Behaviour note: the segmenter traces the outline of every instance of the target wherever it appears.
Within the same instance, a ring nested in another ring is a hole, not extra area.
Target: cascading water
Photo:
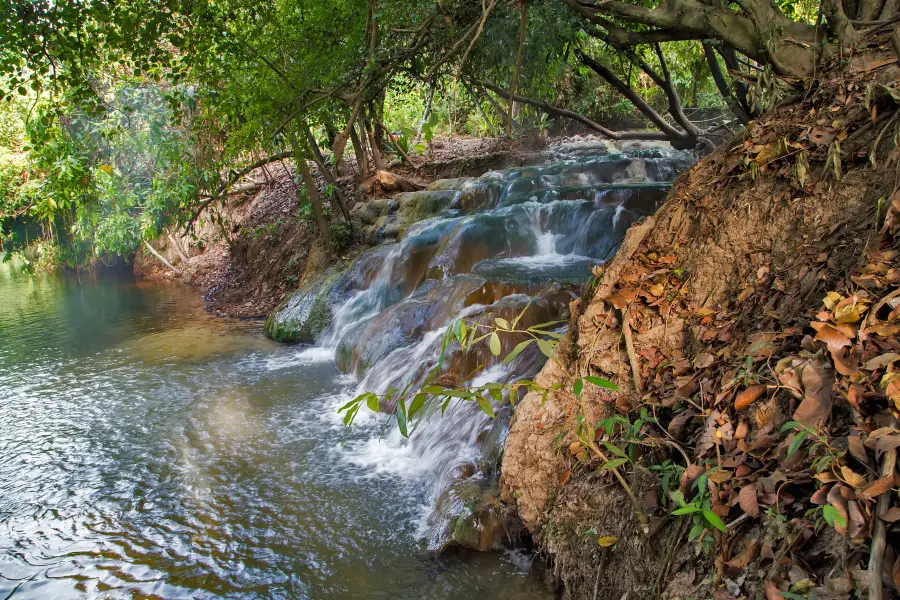
[[[339,368],[358,377],[355,394],[368,391],[382,393],[421,383],[437,362],[445,329],[457,318],[478,321],[500,317],[512,319],[528,306],[523,326],[560,318],[594,266],[610,254],[632,221],[653,211],[662,199],[671,179],[691,162],[690,155],[659,149],[608,153],[592,147],[573,157],[562,154],[554,164],[488,173],[477,179],[438,182],[426,191],[400,195],[380,221],[365,217],[365,206],[355,212],[360,226],[372,225],[379,237],[392,230],[400,239],[369,251],[344,271],[297,292],[267,324],[267,332],[277,339],[299,339],[292,331],[308,331],[309,314],[325,315],[313,352],[333,349]],[[500,410],[493,422],[471,403],[463,402],[425,420],[405,440],[397,430],[370,416],[360,418],[341,451],[343,459],[376,473],[416,480],[426,491],[430,549],[442,549],[452,542],[485,550],[502,543],[502,525],[486,511],[483,499],[495,489],[497,463],[507,429],[509,410]],[[451,351],[439,382],[456,386],[473,381],[505,381],[532,376],[540,367],[539,355],[526,352],[505,368],[488,352],[474,350],[468,354]],[[435,215],[397,230],[408,214],[422,215],[424,205]],[[504,355],[513,345],[504,341]]]

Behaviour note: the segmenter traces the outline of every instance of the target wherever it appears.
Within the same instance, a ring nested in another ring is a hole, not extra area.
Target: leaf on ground
[[[681,482],[679,486],[679,490],[682,494],[686,494],[698,477],[699,477],[705,473],[705,469],[702,465],[692,464],[686,468],[683,474]]]
[[[889,491],[893,488],[893,476],[886,476],[888,477],[883,477],[867,485],[859,495],[859,498],[865,500],[872,500]]]
[[[598,539],[598,545],[602,547],[608,547],[612,546],[618,542],[618,538],[615,536],[604,536],[599,538]]]
[[[850,452],[853,457],[864,465],[868,464],[868,458],[865,447],[860,437],[856,435],[852,435],[848,437],[848,447]]]
[[[841,474],[844,481],[848,484],[855,488],[861,488],[866,482],[866,478],[862,475],[858,474],[849,467],[845,466],[841,466]]]
[[[757,384],[749,387],[739,393],[735,399],[734,406],[736,410],[743,410],[747,408],[763,395],[768,387],[764,384]]]
[[[893,523],[900,520],[900,507],[892,507],[883,514],[880,518],[884,521],[889,523]]]
[[[833,401],[833,393],[832,388],[835,377],[826,371],[824,358],[820,354],[813,357],[800,367],[800,378],[803,388],[804,396],[803,400],[793,415],[794,420],[809,428],[816,428],[822,425],[830,415]]]
[[[559,479],[559,486],[564,486],[569,479],[570,479],[571,475],[572,474],[570,470],[565,470],[561,475]]]
[[[729,567],[737,569],[744,569],[750,564],[759,556],[760,548],[760,541],[757,539],[753,539],[744,551],[734,557],[725,563]]]
[[[753,517],[757,517],[760,515],[760,511],[757,496],[757,489],[755,485],[751,484],[741,489],[738,496],[740,506],[743,511]]]
[[[843,333],[836,328],[828,324],[816,322],[810,325],[818,330],[815,339],[823,342],[827,345],[828,349],[833,352],[851,344],[850,339]]]
[[[887,366],[900,359],[900,354],[894,353],[885,353],[866,362],[863,368],[869,371],[876,371]]]

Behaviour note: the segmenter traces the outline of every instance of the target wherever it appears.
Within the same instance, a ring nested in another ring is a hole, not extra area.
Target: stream
[[[509,538],[496,508],[497,468],[510,413],[504,408],[493,422],[467,402],[422,422],[408,441],[383,416],[362,412],[348,433],[336,409],[361,391],[383,391],[422,381],[435,362],[445,328],[455,319],[515,318],[527,306],[523,324],[557,319],[634,219],[655,209],[674,175],[690,163],[689,157],[658,149],[599,155],[596,148],[558,156],[552,165],[488,173],[480,179],[445,182],[384,205],[382,214],[355,215],[385,242],[292,296],[266,326],[269,336],[306,345],[283,345],[265,338],[262,324],[215,318],[205,313],[197,290],[176,284],[124,281],[79,282],[71,278],[23,275],[7,264],[0,271],[0,598],[245,598],[554,599],[539,561]],[[527,351],[506,367],[483,352],[449,352],[443,384],[506,380],[533,375],[540,367],[541,357]],[[504,339],[504,353],[516,343]]]

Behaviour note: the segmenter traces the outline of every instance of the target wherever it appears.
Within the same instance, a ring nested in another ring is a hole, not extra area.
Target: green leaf
[[[786,456],[790,457],[797,452],[808,435],[808,431],[803,431],[796,434],[794,438],[788,447]]]
[[[513,360],[526,348],[535,340],[533,338],[524,341],[518,344],[506,357],[503,362],[505,364],[509,364]]]
[[[504,330],[507,330],[512,329],[511,328],[507,320],[502,318],[495,318],[494,320],[498,327],[499,327]]]
[[[445,388],[437,385],[427,386],[421,390],[428,394],[438,395],[445,393]]]
[[[538,339],[537,342],[538,346],[541,351],[547,358],[551,359],[555,359],[555,349],[553,345],[549,342],[545,340]]]
[[[476,400],[481,410],[491,418],[495,418],[495,415],[493,407],[489,400],[479,394],[477,397],[476,395]]]
[[[583,379],[579,379],[575,381],[573,388],[574,395],[580,399],[583,388]]]
[[[675,510],[671,513],[674,515],[679,515],[691,514],[701,512],[701,510],[698,506],[692,505],[688,505]]]
[[[627,455],[625,451],[614,444],[607,441],[603,441],[602,443],[609,451],[615,455],[620,457],[627,458]]]
[[[501,349],[501,343],[498,334],[494,331],[490,336],[490,340],[489,344],[490,346],[490,350],[494,356],[499,356]]]
[[[599,471],[614,469],[618,467],[623,465],[628,462],[628,458],[616,458],[605,463],[599,467]]]
[[[591,376],[587,376],[583,378],[589,382],[599,387],[606,389],[615,390],[619,390],[619,387],[614,383],[599,377]]]
[[[833,527],[836,524],[843,528],[847,526],[846,517],[839,512],[835,507],[829,504],[824,506],[822,511],[823,513],[823,517],[828,524]]]
[[[377,395],[370,393],[367,399],[367,407],[373,412],[379,412],[380,409]]]
[[[412,419],[416,413],[420,411],[424,406],[427,396],[425,393],[420,393],[415,395],[412,401],[409,406],[408,411],[408,418]]]
[[[788,421],[782,425],[779,431],[783,433],[789,429],[794,429],[802,426],[798,421]]]
[[[709,509],[703,509],[703,515],[705,520],[711,525],[723,533],[726,532],[726,527],[724,523],[721,518]]]
[[[529,327],[527,331],[532,331],[542,329],[546,327],[555,325],[566,322],[562,320],[552,321],[543,323]]]
[[[398,428],[399,428],[401,434],[404,437],[408,438],[407,423],[407,416],[405,403],[402,398],[398,400],[397,415]]]
[[[519,314],[513,321],[511,325],[511,329],[514,329],[517,325],[526,312],[530,306],[531,303],[530,300]]]

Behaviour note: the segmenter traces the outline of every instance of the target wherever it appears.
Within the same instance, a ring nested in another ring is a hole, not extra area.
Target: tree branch
[[[732,112],[744,125],[748,124],[751,120],[748,114],[745,112],[733,93],[731,88],[722,71],[715,51],[708,42],[704,42],[703,46],[709,68],[715,83],[721,95]]]
[[[232,171],[223,184],[206,200],[197,207],[186,224],[186,228],[189,228],[192,224],[206,208],[221,198],[225,196],[229,188],[236,182],[254,170],[268,164],[282,160],[286,158],[295,156],[293,151],[286,151],[258,160],[239,172]]]
[[[576,54],[581,62],[590,68],[611,85],[626,98],[660,130],[675,147],[684,148],[693,147],[696,143],[696,136],[678,130],[670,124],[657,112],[636,92],[607,68],[577,48]]]
[[[514,94],[514,101],[533,106],[549,114],[574,120],[599,133],[613,140],[670,140],[666,134],[658,132],[618,132],[610,130],[583,116],[568,110],[556,107],[545,102]],[[487,82],[478,82],[481,86],[502,95],[508,92],[498,86]]]

